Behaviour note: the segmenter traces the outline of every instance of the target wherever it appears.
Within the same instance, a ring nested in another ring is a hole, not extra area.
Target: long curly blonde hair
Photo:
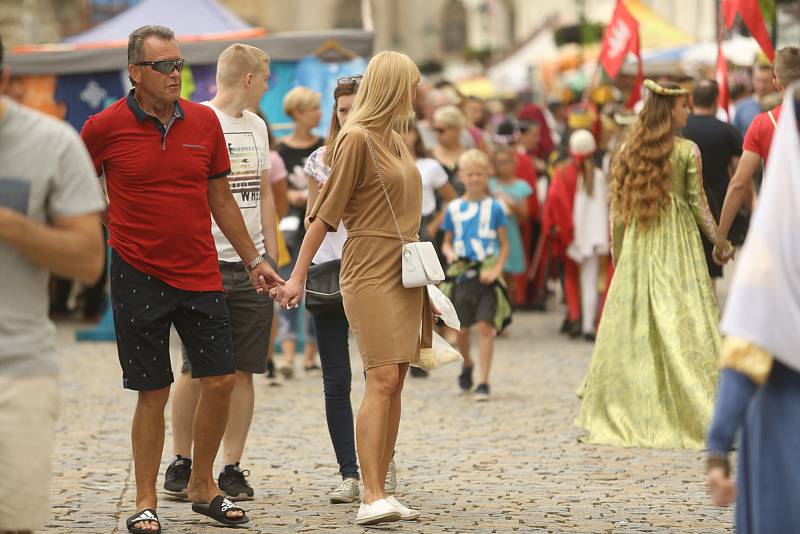
[[[612,160],[611,209],[616,218],[621,219],[627,224],[636,221],[641,228],[648,228],[654,223],[670,203],[670,156],[675,140],[675,126],[672,113],[678,99],[687,97],[683,96],[666,96],[651,92],[647,99],[637,121],[632,128],[625,144],[621,146],[619,152]],[[680,88],[678,84],[664,83],[663,88]]]

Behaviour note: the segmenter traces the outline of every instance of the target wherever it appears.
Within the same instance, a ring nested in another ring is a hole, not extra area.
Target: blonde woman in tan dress
[[[296,306],[302,298],[307,273],[313,257],[327,232],[336,230],[342,219],[349,237],[344,245],[340,281],[345,311],[359,348],[366,372],[366,390],[356,422],[356,438],[364,485],[363,500],[356,519],[357,525],[418,519],[419,512],[407,508],[385,492],[384,483],[398,433],[401,409],[401,393],[409,364],[418,360],[421,346],[430,347],[432,315],[425,288],[404,288],[401,278],[401,243],[397,227],[406,241],[418,241],[422,199],[422,181],[413,156],[393,128],[397,121],[410,118],[417,85],[420,79],[419,71],[408,56],[395,52],[381,52],[370,61],[346,125],[337,137],[330,176],[309,215],[310,223],[291,277],[284,286],[272,293],[282,306]],[[381,171],[397,224],[384,194],[373,159],[373,154]]]

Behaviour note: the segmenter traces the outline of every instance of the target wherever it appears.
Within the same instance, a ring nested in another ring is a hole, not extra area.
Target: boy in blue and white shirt
[[[493,342],[496,335],[495,318],[498,304],[495,284],[502,275],[504,265],[509,253],[509,245],[506,232],[507,220],[502,205],[488,194],[489,164],[487,156],[479,150],[468,150],[458,160],[459,178],[465,185],[466,190],[463,196],[449,203],[442,228],[445,233],[442,250],[449,264],[463,259],[470,264],[469,269],[457,278],[452,298],[462,326],[458,336],[459,349],[464,358],[464,366],[458,382],[462,390],[469,391],[472,386],[473,361],[470,354],[471,325],[477,325],[481,340],[479,357],[481,366],[480,382],[475,391],[477,401],[488,400],[489,394],[488,378],[493,354]]]

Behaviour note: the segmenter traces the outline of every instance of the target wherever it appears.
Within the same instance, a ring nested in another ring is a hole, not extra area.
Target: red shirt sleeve
[[[209,127],[211,137],[209,145],[212,151],[210,168],[209,169],[209,179],[215,179],[227,176],[230,172],[230,163],[227,143],[224,136],[221,126],[216,116],[212,110],[208,107],[208,111],[211,115]]]
[[[100,176],[103,172],[103,164],[105,153],[105,144],[104,140],[105,136],[101,135],[92,117],[85,122],[80,135],[91,157],[97,175]]]
[[[756,116],[750,125],[745,135],[743,145],[743,149],[758,154],[761,158],[766,160],[769,144],[766,138],[768,132],[764,131],[766,126],[773,127],[769,118],[765,112]]]

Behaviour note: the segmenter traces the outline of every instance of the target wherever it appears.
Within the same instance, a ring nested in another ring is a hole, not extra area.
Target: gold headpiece
[[[684,88],[678,88],[674,89],[670,88],[665,88],[660,85],[656,82],[650,79],[646,79],[644,82],[644,86],[653,93],[664,96],[679,96],[688,95],[689,91]]]

